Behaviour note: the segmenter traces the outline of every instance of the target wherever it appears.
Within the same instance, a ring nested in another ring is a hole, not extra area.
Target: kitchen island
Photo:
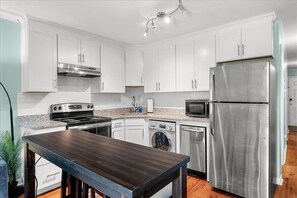
[[[187,163],[191,160],[188,156],[172,153],[143,146],[93,134],[76,130],[67,130],[58,132],[23,137],[23,141],[26,143],[25,148],[25,197],[35,197],[35,177],[34,173],[35,157],[35,153],[55,164],[74,177],[110,197],[150,197],[172,181],[172,197],[181,197],[185,198],[187,195]]]

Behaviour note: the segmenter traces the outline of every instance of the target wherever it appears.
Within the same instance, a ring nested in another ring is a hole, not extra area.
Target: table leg
[[[35,172],[34,168],[35,164],[35,153],[30,150],[29,149],[29,144],[27,143],[26,142],[24,151],[25,161],[25,182],[25,188],[24,197],[26,198],[30,198],[35,197]]]
[[[186,198],[187,196],[187,166],[184,166],[180,168],[179,178],[178,176],[172,183],[172,198]]]

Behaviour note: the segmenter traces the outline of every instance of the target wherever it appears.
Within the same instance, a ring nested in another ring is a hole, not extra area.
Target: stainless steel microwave
[[[186,115],[192,117],[200,117],[205,118],[209,117],[209,101],[207,100],[186,100],[185,104],[186,110]]]

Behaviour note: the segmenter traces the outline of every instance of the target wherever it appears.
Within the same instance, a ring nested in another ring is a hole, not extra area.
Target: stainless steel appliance
[[[275,172],[276,154],[276,114],[275,110],[276,106],[276,87],[275,70],[272,64],[268,61],[243,62],[225,64],[210,69],[210,142],[209,149],[210,161],[209,180],[210,184],[215,187],[244,197],[262,198],[271,197],[274,190],[274,186],[272,180]]]
[[[207,100],[186,100],[185,104],[186,110],[186,115],[192,117],[200,117],[204,118],[209,116],[209,101]]]
[[[176,142],[175,144],[176,138],[176,123],[174,122],[164,121],[154,120],[150,120],[149,123],[149,133],[150,143],[150,147],[159,149],[172,152],[176,152]]]
[[[89,77],[87,78],[99,77],[101,76],[101,72],[100,68],[94,67],[89,67],[77,65],[61,63],[59,63],[58,66],[58,75],[66,76],[81,77]]]
[[[192,158],[188,164],[188,172],[197,175],[206,177],[206,128],[204,127],[195,126],[181,125],[180,128],[180,153],[183,154],[188,155]]]
[[[104,136],[111,137],[111,118],[98,116],[94,116],[94,105],[91,103],[62,103],[64,104],[59,104],[51,105],[51,108],[50,119],[53,120],[67,123],[66,127],[68,128],[66,129],[76,129],[96,134]]]

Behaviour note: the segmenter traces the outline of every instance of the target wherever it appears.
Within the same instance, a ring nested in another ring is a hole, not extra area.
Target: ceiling
[[[80,29],[129,44],[141,44],[156,41],[197,31],[231,22],[274,11],[277,18],[282,20],[284,29],[284,38],[288,61],[288,66],[292,68],[297,68],[297,0],[218,0],[214,1],[210,0],[183,0],[184,7],[188,10],[183,14],[179,13],[174,16],[171,24],[165,24],[161,21],[157,22],[155,30],[150,32],[148,36],[144,38],[145,24],[147,19],[159,11],[170,11],[178,6],[178,0],[77,0],[68,1],[66,0],[44,0],[34,1],[26,0],[20,1],[12,0],[8,1],[0,0],[0,9],[22,14],[28,14],[32,16]]]

